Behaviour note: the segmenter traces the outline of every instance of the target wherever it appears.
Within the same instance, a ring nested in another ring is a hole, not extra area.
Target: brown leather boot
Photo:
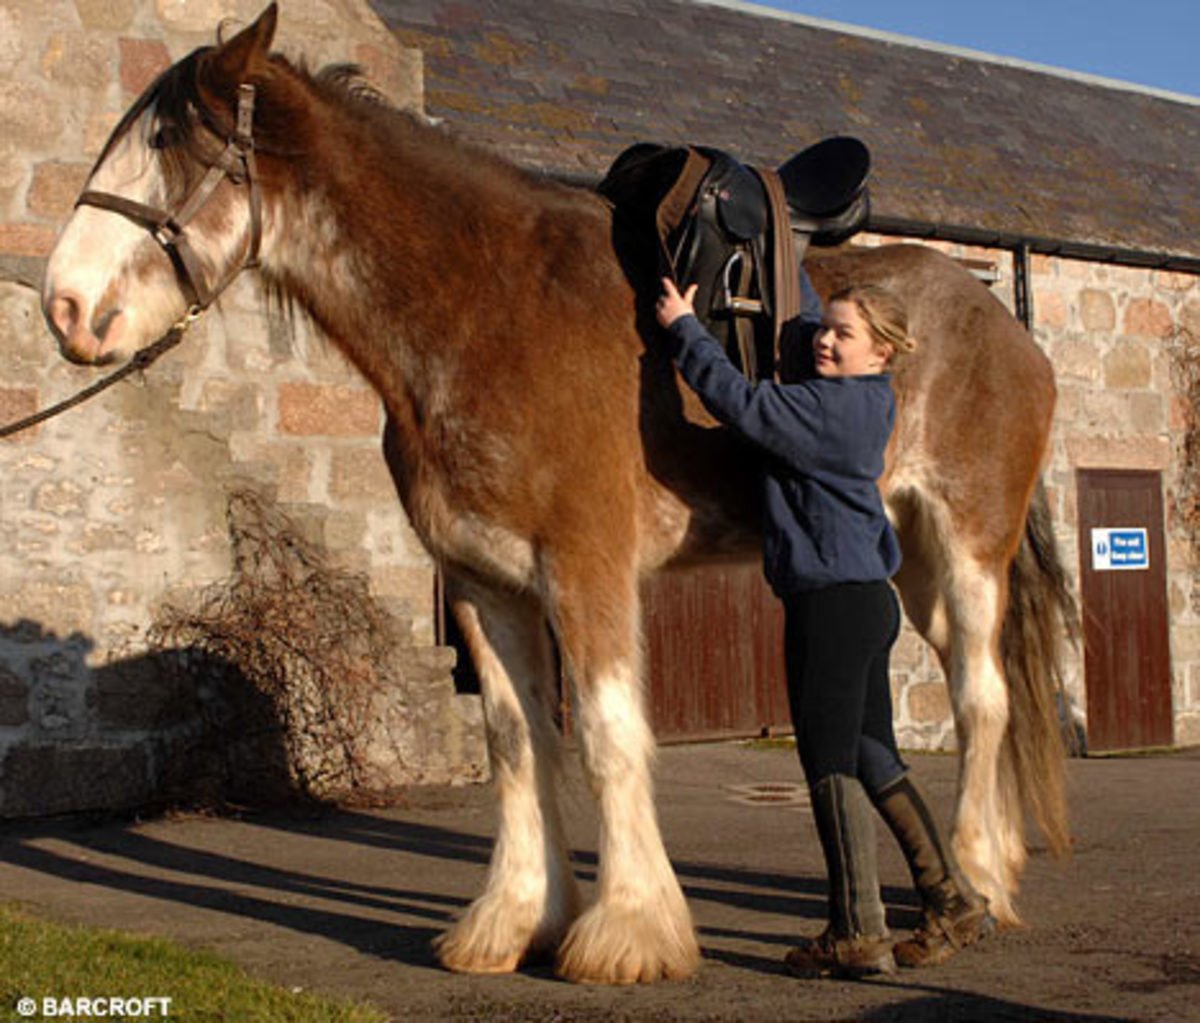
[[[923,921],[911,938],[897,943],[894,954],[898,964],[908,967],[935,965],[946,961],[962,949],[992,934],[996,925],[984,897],[976,891],[959,867],[951,849],[943,840],[925,800],[906,773],[872,798],[877,809],[900,844],[923,906]]]
[[[891,938],[862,936],[844,939],[835,939],[827,928],[818,938],[801,939],[800,945],[789,950],[785,956],[785,965],[793,975],[810,978],[831,977],[854,979],[895,972],[896,966]]]
[[[821,780],[812,789],[812,807],[829,875],[829,927],[816,939],[806,939],[785,955],[787,970],[799,976],[855,978],[896,971],[891,938],[887,931],[876,866],[876,842],[870,804],[858,779],[836,774]]]
[[[975,902],[969,902],[954,889],[945,892],[941,898],[935,897],[926,905],[923,921],[911,938],[898,942],[893,952],[898,965],[911,968],[941,964],[954,956],[960,950],[983,939],[994,932],[997,923],[988,910],[986,900],[981,897]]]

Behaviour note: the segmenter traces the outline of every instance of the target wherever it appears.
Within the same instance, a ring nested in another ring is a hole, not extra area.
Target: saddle
[[[828,246],[840,244],[864,226],[869,210],[867,183],[870,156],[864,144],[851,137],[832,137],[803,150],[774,171],[747,166],[726,152],[703,146],[668,147],[644,142],[627,148],[614,161],[597,189],[638,234],[653,233],[658,275],[649,284],[657,295],[659,277],[670,276],[682,286],[698,285],[694,302],[697,315],[749,379],[776,378],[780,364],[780,339],[785,325],[800,314],[799,266],[809,245]]]

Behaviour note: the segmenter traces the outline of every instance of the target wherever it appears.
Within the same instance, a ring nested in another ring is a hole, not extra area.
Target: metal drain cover
[[[768,782],[725,786],[730,801],[745,805],[762,806],[766,805],[809,808],[811,806],[807,786],[803,784],[784,782]]]

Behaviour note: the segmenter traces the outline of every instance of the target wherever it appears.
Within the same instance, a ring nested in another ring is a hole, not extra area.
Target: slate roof
[[[855,134],[872,148],[872,207],[878,217],[972,227],[984,231],[1200,258],[1200,102],[1115,85],[794,17],[764,8],[690,0],[369,0],[400,41],[425,53],[425,112],[446,122],[458,133],[498,149],[521,164],[558,174],[597,178],[616,154],[634,141],[697,142],[730,150],[748,162],[774,167],[809,143],[831,134]]]

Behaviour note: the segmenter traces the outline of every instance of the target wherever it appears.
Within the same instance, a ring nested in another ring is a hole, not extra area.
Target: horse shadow
[[[419,872],[425,883],[411,887],[347,879],[273,866],[260,860],[179,844],[124,824],[99,826],[74,820],[0,825],[0,862],[83,886],[95,886],[182,909],[256,920],[298,933],[331,940],[364,955],[426,971],[442,972],[431,943],[468,901],[435,880],[451,861],[484,869],[491,841],[466,831],[339,810],[299,816],[276,810],[248,817],[266,833],[258,840],[268,849],[287,839],[330,838],[388,852],[400,852],[430,861]],[[1052,1010],[958,989],[901,978],[869,981],[872,990],[895,989],[896,998],[884,1005],[864,1008],[855,1018],[868,1023],[928,1023],[933,1020],[981,1019],[1007,1023],[1118,1023],[1120,1017]],[[814,918],[824,913],[825,882],[806,877],[787,877],[708,864],[676,863],[689,898],[726,901],[750,913],[762,909]],[[791,936],[740,929],[700,927],[704,960],[760,975],[786,977],[780,955],[720,947],[718,941],[731,938],[763,945],[787,945]],[[526,965],[521,972],[533,980],[558,983],[547,963]],[[584,880],[595,870],[595,854],[578,850],[571,856]],[[756,891],[725,891],[708,886],[733,883]]]
[[[447,927],[470,900],[445,879],[445,864],[459,863],[484,870],[491,854],[491,838],[466,831],[348,810],[308,807],[243,813],[243,820],[254,826],[261,855],[237,856],[171,840],[130,823],[100,823],[85,818],[0,824],[0,861],[46,876],[173,905],[250,919],[334,941],[375,957],[440,971],[431,949],[432,938]],[[708,902],[751,914],[768,913],[809,920],[824,918],[826,889],[824,880],[723,867],[712,863],[675,862],[686,896],[696,904]],[[353,870],[336,876],[278,867],[267,861],[280,840],[317,838],[362,847],[345,853],[349,860],[376,851],[407,857],[394,870],[419,881],[409,886],[352,880]],[[785,944],[790,937],[758,929],[699,927],[701,939]],[[571,860],[582,883],[595,882],[597,858],[590,850],[574,850]],[[774,961],[745,956],[740,966],[777,973]],[[734,962],[738,954],[708,947],[706,957]],[[527,972],[549,976],[544,966],[533,965]]]
[[[23,818],[0,823],[0,861],[35,873],[181,907],[192,907],[258,920],[420,967],[437,967],[429,945],[467,903],[466,884],[446,881],[437,865],[457,863],[485,870],[491,854],[491,835],[294,798],[279,730],[271,728],[272,707],[231,664],[213,662],[195,650],[159,650],[93,668],[86,663],[95,643],[81,632],[61,636],[34,621],[0,625],[0,722],[31,727],[85,690],[105,730],[143,735],[110,778],[97,777],[87,758],[63,757],[57,744],[44,740],[38,757],[5,757],[5,784],[29,792]],[[827,888],[823,879],[727,867],[717,863],[676,860],[674,864],[689,901],[753,916],[772,914],[816,922],[824,918]],[[323,874],[280,868],[271,853],[272,843],[291,838],[345,843],[349,859],[371,850],[397,855],[396,875],[408,871],[413,884],[395,886],[352,880],[353,870]],[[152,832],[133,823],[183,807],[241,816],[255,826],[261,844],[238,856],[171,839],[169,828]],[[751,927],[700,927],[701,940],[711,945],[731,942],[782,943],[788,938]],[[574,870],[584,888],[597,880],[596,852],[578,848],[571,853]],[[416,801],[482,800],[482,790],[437,790]],[[884,897],[905,910],[906,892],[889,889]],[[69,818],[46,817],[68,810]]]
[[[926,985],[896,984],[907,995],[903,1000],[863,1011],[857,1018],[862,1023],[929,1023],[954,1020],[985,1020],[989,1023],[1128,1023],[1127,1017],[1054,1010],[962,990]],[[908,997],[915,992],[924,992],[916,997]],[[871,986],[880,986],[876,980]]]
[[[23,822],[0,825],[0,861],[42,875],[185,908],[256,920],[300,933],[329,939],[375,957],[440,970],[432,952],[432,940],[469,901],[431,886],[408,888],[275,867],[261,858],[242,857],[195,847],[148,834],[133,824],[99,824],[75,817],[67,820]],[[444,829],[414,825],[392,834],[389,848],[437,861],[459,860],[484,867],[490,844],[483,838]],[[325,836],[323,814],[306,811],[306,822],[291,821],[278,828],[294,838]],[[354,823],[335,829],[373,846],[382,844]],[[274,815],[295,812],[275,809],[268,812],[244,814],[244,819],[263,826]],[[259,839],[266,848],[279,843],[277,828],[271,828]]]

